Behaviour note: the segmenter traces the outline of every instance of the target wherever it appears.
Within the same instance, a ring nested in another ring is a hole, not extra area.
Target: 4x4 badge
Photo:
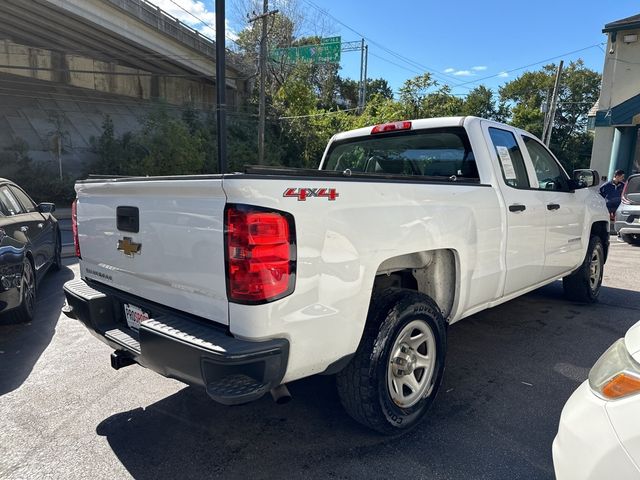
[[[128,256],[132,256],[137,253],[140,253],[141,249],[141,243],[136,243],[132,241],[131,237],[123,237],[123,239],[118,241],[117,250],[121,251]]]

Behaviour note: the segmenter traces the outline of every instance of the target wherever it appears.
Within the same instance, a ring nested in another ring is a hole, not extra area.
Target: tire
[[[28,258],[25,258],[23,262],[23,269],[20,292],[21,298],[20,306],[14,310],[13,315],[14,321],[21,323],[27,323],[32,321],[35,307],[36,297],[36,288],[35,275],[32,264]]]
[[[623,241],[631,245],[640,245],[640,234],[621,234],[620,236]]]
[[[61,240],[59,230],[56,236],[56,242],[55,246],[53,262],[50,268],[54,271],[58,271],[62,268],[61,249]]]
[[[337,390],[342,404],[349,415],[363,425],[386,435],[397,435],[408,431],[418,425],[433,402],[442,381],[446,351],[446,326],[444,318],[435,302],[427,296],[415,291],[391,288],[374,295],[361,341],[353,359],[336,377]]]
[[[570,300],[585,303],[592,303],[597,302],[602,282],[604,262],[604,250],[601,239],[595,235],[590,238],[589,244],[585,258],[580,268],[570,275],[563,278],[563,284],[565,296]]]

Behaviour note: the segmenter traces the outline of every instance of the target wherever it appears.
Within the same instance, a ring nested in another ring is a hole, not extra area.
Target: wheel
[[[53,262],[51,267],[53,271],[58,271],[62,268],[61,249],[61,243],[59,231],[56,236],[56,242],[55,246]]]
[[[347,413],[360,423],[383,434],[392,435],[404,433],[417,425],[424,416],[436,395],[442,380],[446,350],[446,325],[438,306],[427,296],[414,291],[392,288],[375,295],[372,300],[363,336],[353,359],[336,377],[338,394]]]
[[[601,287],[603,275],[604,259],[604,249],[600,238],[596,236],[591,236],[585,259],[579,269],[570,275],[563,278],[563,284],[565,296],[571,300],[586,303],[592,303],[597,301]]]
[[[21,302],[19,307],[15,309],[13,315],[15,321],[23,323],[29,322],[33,319],[33,315],[36,299],[36,286],[34,270],[32,265],[28,258],[25,258],[23,262],[23,270],[21,282]]]

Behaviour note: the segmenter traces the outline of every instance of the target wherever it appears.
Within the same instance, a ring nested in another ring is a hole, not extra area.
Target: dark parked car
[[[615,230],[620,236],[623,241],[632,244],[640,245],[640,174],[634,174],[628,178],[622,193],[621,203],[615,214]]]
[[[17,321],[26,322],[32,320],[35,303],[37,286],[49,268],[56,270],[61,267],[61,242],[58,224],[53,214],[56,206],[52,203],[42,203],[37,206],[22,189],[10,181],[0,178],[0,312],[10,312]]]

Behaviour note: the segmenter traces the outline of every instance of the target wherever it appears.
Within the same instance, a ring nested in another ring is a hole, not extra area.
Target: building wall
[[[640,30],[618,31],[616,43],[612,42],[611,33],[608,39],[603,72],[603,79],[599,104],[599,110],[613,107],[640,93]],[[624,43],[624,36],[634,34],[638,36],[638,41],[631,43]]]
[[[614,127],[596,127],[591,159],[590,168],[598,171],[601,176],[608,176],[608,172],[611,159],[611,154],[614,131]]]
[[[613,34],[609,32],[604,64],[600,98],[598,102],[598,110],[606,116],[611,109],[640,94],[640,29],[617,31],[616,42],[612,41]],[[621,167],[629,172],[636,170],[640,161],[639,152],[636,144],[629,153],[630,160],[625,167],[620,164],[620,158],[612,158],[613,145],[616,128],[622,129],[629,135],[638,135],[634,130],[628,130],[640,124],[640,112],[627,123],[607,126],[599,125],[596,120],[595,135],[591,160],[591,168],[596,169],[602,175],[610,177],[613,170]],[[626,44],[624,40],[625,35],[637,35],[638,40]]]

